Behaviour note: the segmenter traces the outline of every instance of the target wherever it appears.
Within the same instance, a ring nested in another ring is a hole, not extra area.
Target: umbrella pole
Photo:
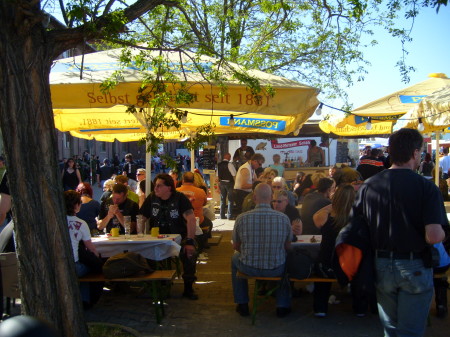
[[[151,178],[152,180],[151,173],[151,159],[152,153],[146,151],[145,155],[146,169],[146,180],[145,184],[146,192],[146,196],[148,196],[151,192]],[[150,140],[147,140],[146,145],[146,149],[150,148],[151,142]]]
[[[436,144],[436,149],[435,156],[436,158],[435,163],[436,161],[435,168],[435,183],[439,188],[439,180],[440,176],[439,163],[440,160],[439,155],[439,141],[440,135],[439,131],[437,131],[435,132],[436,140],[435,138]]]
[[[191,172],[194,172],[195,168],[195,152],[193,148],[191,148],[190,153],[191,160],[190,163],[190,168]],[[190,136],[192,142],[193,135],[192,137],[192,132]]]

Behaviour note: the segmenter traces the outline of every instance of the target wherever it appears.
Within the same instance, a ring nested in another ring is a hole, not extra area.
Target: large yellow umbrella
[[[392,120],[372,120],[370,129],[367,128],[368,118],[359,116],[349,115],[341,120],[335,125],[328,120],[324,120],[320,121],[319,126],[322,131],[326,133],[333,133],[340,136],[360,136],[377,135],[388,134],[392,133],[393,124],[396,122]]]
[[[427,80],[415,84],[364,105],[352,111],[351,115],[339,113],[328,120],[318,124],[324,132],[332,132],[338,135],[345,136],[362,136],[386,134],[392,133],[393,127],[397,119],[419,104],[424,98],[437,90],[450,84],[450,81],[445,74],[439,73],[432,73]],[[367,127],[367,122],[371,122],[371,126]]]
[[[260,115],[287,116],[298,116],[296,121],[303,125],[314,112],[318,104],[317,95],[318,89],[281,77],[269,74],[256,70],[245,71],[251,77],[258,80],[263,88],[270,86],[276,92],[273,97],[264,91],[256,100],[246,86],[233,79],[223,82],[227,88],[225,93],[221,92],[222,84],[205,80],[192,61],[197,58],[194,54],[169,51],[162,51],[162,57],[167,60],[175,75],[187,84],[186,88],[194,97],[194,101],[189,104],[171,102],[171,107],[185,110],[198,116],[220,116],[239,115],[245,113],[255,113]],[[138,91],[141,87],[144,75],[154,75],[151,65],[151,59],[147,59],[148,70],[143,71],[131,66],[126,68],[121,75],[119,84],[107,93],[103,93],[100,89],[101,83],[112,76],[120,67],[119,59],[123,49],[116,49],[84,55],[65,59],[55,61],[50,74],[50,80],[53,108],[63,115],[69,109],[78,109],[80,118],[85,113],[101,111],[96,109],[111,108],[118,105],[126,106],[133,105],[139,107],[144,103],[139,100]],[[235,64],[230,64],[227,69],[215,59],[210,57],[202,56],[195,63],[204,69],[219,70],[226,74],[231,74],[230,68],[244,73],[242,68]],[[179,85],[168,86],[168,91],[179,89]],[[160,51],[153,51],[151,56],[160,57]],[[139,54],[139,49],[132,49],[131,54]],[[80,80],[80,71],[83,67],[83,76]]]
[[[145,122],[138,111],[136,114],[126,113],[127,106],[117,105],[109,108],[75,109],[54,109],[54,118],[56,128],[61,131],[71,131],[73,136],[84,135],[82,138],[92,139],[94,137],[98,140],[104,139],[115,140],[111,137],[96,137],[100,135],[127,134],[132,133],[136,136],[122,136],[121,139],[129,139],[129,141],[143,138],[146,132]],[[303,117],[301,114],[295,115],[278,115],[280,116],[257,114],[258,113],[245,114],[233,117],[234,126],[230,126],[230,116],[226,115],[222,116],[212,115],[211,116],[188,113],[185,123],[181,123],[181,128],[194,132],[201,126],[209,123],[215,125],[214,132],[218,134],[243,133],[260,133],[285,135],[295,131],[303,124]],[[174,130],[160,130],[156,131],[163,133],[165,139],[175,139],[179,138],[179,132],[174,132]]]
[[[263,133],[285,135],[299,129],[313,113],[319,103],[317,99],[318,89],[281,77],[250,69],[247,74],[259,80],[263,87],[270,86],[275,90],[275,95],[262,94],[259,100],[255,100],[247,88],[234,79],[226,82],[227,92],[222,96],[219,85],[206,81],[193,65],[193,60],[196,56],[189,53],[163,52],[163,56],[173,66],[174,72],[180,80],[186,81],[188,90],[195,98],[191,104],[174,104],[170,106],[188,111],[187,120],[182,126],[194,132],[199,126],[214,122],[216,134],[243,133]],[[114,49],[85,55],[82,63],[82,56],[57,60],[52,68],[50,78],[55,124],[60,131],[69,131],[77,137],[107,141],[119,140],[124,141],[133,141],[144,137],[147,128],[139,113],[135,115],[125,112],[129,105],[135,105],[138,109],[143,103],[137,98],[144,74],[152,73],[151,67],[147,72],[140,71],[133,67],[126,68],[118,85],[107,93],[102,93],[100,89],[101,83],[119,69],[119,58],[123,49]],[[203,68],[215,69],[218,60],[202,56],[197,62]],[[166,139],[177,139],[180,133],[161,131]],[[229,126],[231,114],[234,118],[234,126]],[[230,64],[233,69],[242,70],[238,65]],[[83,64],[83,78],[80,80],[80,70]],[[140,51],[133,48],[132,53],[136,55]],[[159,57],[159,51],[152,54]],[[231,71],[225,68],[224,73]],[[171,89],[178,89],[177,85]]]
[[[424,133],[428,133],[438,131],[446,131],[450,125],[450,85],[449,85],[424,98],[418,105],[399,119],[394,129],[395,130],[402,128],[414,128],[419,130]],[[422,126],[419,125],[421,121]]]

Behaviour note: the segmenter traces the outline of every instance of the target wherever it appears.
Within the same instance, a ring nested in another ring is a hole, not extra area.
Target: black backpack
[[[134,276],[138,274],[148,274],[153,272],[153,271],[148,264],[146,259],[141,255],[137,253],[131,252],[127,252],[114,255],[107,260],[103,266],[103,273],[105,278],[109,279],[120,278],[124,278]]]

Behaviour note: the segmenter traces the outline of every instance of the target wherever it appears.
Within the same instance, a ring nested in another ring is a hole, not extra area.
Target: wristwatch
[[[191,238],[186,238],[185,243],[186,245],[190,245],[195,246],[195,240]]]

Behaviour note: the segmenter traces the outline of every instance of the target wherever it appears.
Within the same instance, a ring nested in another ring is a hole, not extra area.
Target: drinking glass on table
[[[131,216],[124,216],[124,226],[125,238],[128,239],[131,237]]]
[[[145,223],[143,215],[137,215],[137,236],[140,238],[144,237],[145,231]]]

